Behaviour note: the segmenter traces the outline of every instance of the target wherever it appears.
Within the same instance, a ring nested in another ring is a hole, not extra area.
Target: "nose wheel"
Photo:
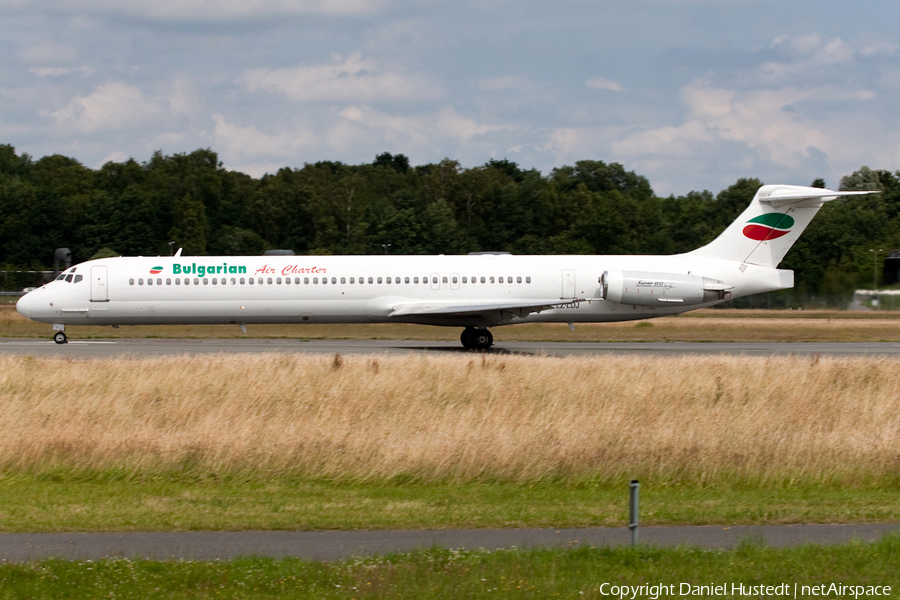
[[[54,338],[55,343],[59,344],[63,344],[67,343],[67,337],[65,333],[60,331],[55,334],[53,340]]]
[[[493,335],[486,329],[467,328],[462,332],[460,340],[465,349],[487,350],[493,345]]]

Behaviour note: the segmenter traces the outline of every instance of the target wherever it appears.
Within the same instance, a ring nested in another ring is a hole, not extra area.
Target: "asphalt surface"
[[[268,353],[358,354],[371,355],[421,353],[469,353],[458,342],[442,341],[370,340],[242,339],[203,340],[169,339],[70,340],[67,344],[59,345],[49,340],[7,338],[0,340],[0,354],[6,354],[89,359],[125,356],[143,357],[224,353]],[[636,343],[632,342],[500,342],[487,351],[492,354],[521,355],[578,356],[621,354],[661,355],[713,354],[767,356],[790,355],[811,355],[893,357],[900,358],[900,343],[835,343],[799,342],[719,343],[661,342]]]
[[[310,532],[273,531],[210,532],[0,534],[0,562],[27,562],[51,557],[76,560],[96,560],[107,557],[200,560],[228,560],[239,556],[296,557],[312,560],[334,560],[410,551],[437,546],[456,549],[485,549],[543,547],[619,546],[631,543],[630,530],[623,528],[388,531],[332,531]],[[875,541],[887,533],[900,531],[900,523],[840,525],[646,527],[639,529],[639,542],[659,546],[686,545],[709,548],[733,548],[746,539],[778,547],[811,543],[833,545],[853,540]]]

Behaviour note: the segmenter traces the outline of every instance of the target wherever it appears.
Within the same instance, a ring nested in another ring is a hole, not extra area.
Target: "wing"
[[[508,313],[510,317],[515,316],[524,317],[532,313],[538,313],[544,310],[567,307],[587,300],[583,298],[577,298],[565,299],[555,298],[553,299],[529,299],[514,301],[488,301],[473,303],[446,303],[420,302],[406,303],[395,305],[388,317],[427,316],[439,317],[444,316],[451,317],[480,315],[485,316],[491,313]]]

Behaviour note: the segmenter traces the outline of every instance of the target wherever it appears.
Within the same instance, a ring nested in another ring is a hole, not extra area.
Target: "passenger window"
[[[392,280],[392,278],[391,277],[387,277],[386,280],[386,284],[391,284]]]
[[[143,285],[143,280],[144,279],[140,278],[138,280],[138,285]]]
[[[304,278],[304,284],[309,284],[310,282],[309,278],[307,277],[308,278]]]
[[[447,284],[448,282],[448,278],[447,276],[443,276],[442,279],[442,283]]]
[[[522,283],[522,279],[521,276],[519,276],[516,278],[516,282],[520,284]]]
[[[253,285],[255,281],[254,278],[248,278],[248,283],[249,285]]]
[[[290,277],[286,277],[284,280],[285,285],[286,284],[290,284],[291,283],[291,279]]]
[[[312,279],[312,283],[314,284],[318,284],[318,279],[319,278],[315,277]]]
[[[416,284],[420,283],[419,282],[419,278],[418,277],[414,277],[413,279],[413,283]]]
[[[453,276],[452,279],[452,283],[456,284],[458,282],[458,278],[455,276]]]
[[[467,278],[468,277],[464,276],[462,278],[462,283],[465,284],[467,283]]]
[[[323,277],[322,280],[322,284],[326,284],[328,283],[328,279],[327,277]]]
[[[380,284],[382,283],[382,278],[380,277],[377,278],[377,283]]]
[[[135,280],[132,278],[130,278],[129,281],[129,285],[133,285],[135,284]]]
[[[332,277],[331,279],[331,283],[334,284],[338,283],[337,282],[337,278],[336,277]]]
[[[208,285],[209,281],[208,278],[203,278],[203,283],[204,285]]]
[[[172,281],[171,278],[167,278],[166,281],[166,285],[168,286],[172,285]]]
[[[153,285],[153,280],[152,278],[148,278],[147,281],[147,285]],[[69,279],[73,276],[69,275],[71,276],[67,277],[67,280],[71,280]]]
[[[300,283],[300,279],[299,277],[295,277],[294,282],[297,285],[301,284]]]
[[[186,286],[190,284],[190,280],[189,278],[185,278],[184,281],[184,285],[186,285]],[[140,284],[140,279],[139,282]]]
[[[411,283],[410,282],[410,278],[409,277],[405,277],[404,279],[404,283],[407,284]]]
[[[236,282],[237,284],[236,278],[231,278],[231,285],[236,285]]]
[[[437,284],[438,282],[438,278],[439,277],[436,276],[432,277],[432,282],[433,284]]]
[[[346,279],[345,277],[341,277],[341,284],[346,284]]]
[[[350,284],[354,284],[355,283],[355,279],[356,278],[352,277],[348,279]]]
[[[370,284],[374,283],[373,282],[373,278],[372,277],[368,277],[368,281],[366,281]]]
[[[280,285],[282,284],[282,280],[279,276],[277,279],[276,277],[276,284]]]
[[[480,281],[481,283],[485,283],[486,281],[484,276],[481,276]]]
[[[489,276],[489,281],[491,284],[495,283],[495,280],[493,276],[491,276],[490,278]]]
[[[212,278],[212,283],[213,285],[217,285],[218,281],[218,279],[216,278]]]
[[[267,282],[270,286],[273,282],[273,281],[271,277],[270,277],[268,279],[267,277]]]
[[[156,283],[158,285],[162,285],[162,278],[157,278]]]
[[[528,276],[526,278],[526,283],[531,283],[531,278],[532,277]]]

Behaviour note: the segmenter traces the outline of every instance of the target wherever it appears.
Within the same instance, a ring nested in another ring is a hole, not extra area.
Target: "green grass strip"
[[[81,481],[68,479],[53,481],[25,476],[0,478],[0,532],[229,530],[416,529],[625,526],[628,518],[628,485],[602,485],[549,482],[526,484],[496,482],[458,484],[398,483],[338,483],[288,478],[266,481],[183,481],[165,478],[128,481],[118,480]],[[895,521],[900,511],[900,497],[895,486],[798,485],[783,487],[712,485],[706,487],[653,485],[648,482],[641,490],[641,521],[643,525],[728,525],[806,523],[854,523]]]

